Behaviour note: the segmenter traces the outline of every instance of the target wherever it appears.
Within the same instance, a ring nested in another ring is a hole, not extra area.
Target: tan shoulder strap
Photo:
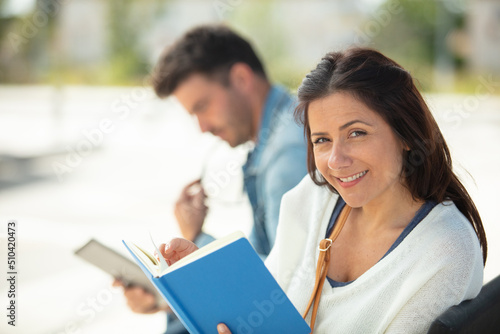
[[[323,286],[327,275],[330,258],[330,247],[340,233],[344,225],[351,210],[351,207],[346,204],[339,216],[332,232],[329,238],[321,240],[319,247],[320,251],[317,264],[315,284],[307,307],[303,316],[304,320],[313,304],[310,328],[312,334],[314,330],[315,321],[320,299]]]

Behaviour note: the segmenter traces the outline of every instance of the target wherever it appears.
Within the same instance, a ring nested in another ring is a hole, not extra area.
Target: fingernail
[[[227,332],[227,327],[223,324],[219,324],[217,327],[219,333],[227,333],[228,331]]]

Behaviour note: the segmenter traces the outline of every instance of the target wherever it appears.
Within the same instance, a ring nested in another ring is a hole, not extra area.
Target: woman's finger
[[[227,326],[225,324],[221,323],[219,325],[218,323],[217,329],[219,334],[231,334],[231,332]]]
[[[188,240],[180,238],[174,238],[167,244],[161,244],[159,248],[161,254],[165,259],[169,265],[170,265],[190,254],[197,250],[198,248],[194,243]]]

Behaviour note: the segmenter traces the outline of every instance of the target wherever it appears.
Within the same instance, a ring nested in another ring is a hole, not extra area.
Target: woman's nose
[[[351,163],[351,160],[347,154],[345,146],[342,143],[336,142],[332,144],[330,155],[328,161],[328,167],[332,170],[340,170],[344,168],[349,167]]]

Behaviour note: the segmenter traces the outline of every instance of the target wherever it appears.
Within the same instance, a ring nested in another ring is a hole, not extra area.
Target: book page
[[[148,270],[153,276],[158,277],[159,272],[158,267],[159,269],[158,262],[150,253],[133,243],[124,241],[129,248],[136,256],[141,262]]]

